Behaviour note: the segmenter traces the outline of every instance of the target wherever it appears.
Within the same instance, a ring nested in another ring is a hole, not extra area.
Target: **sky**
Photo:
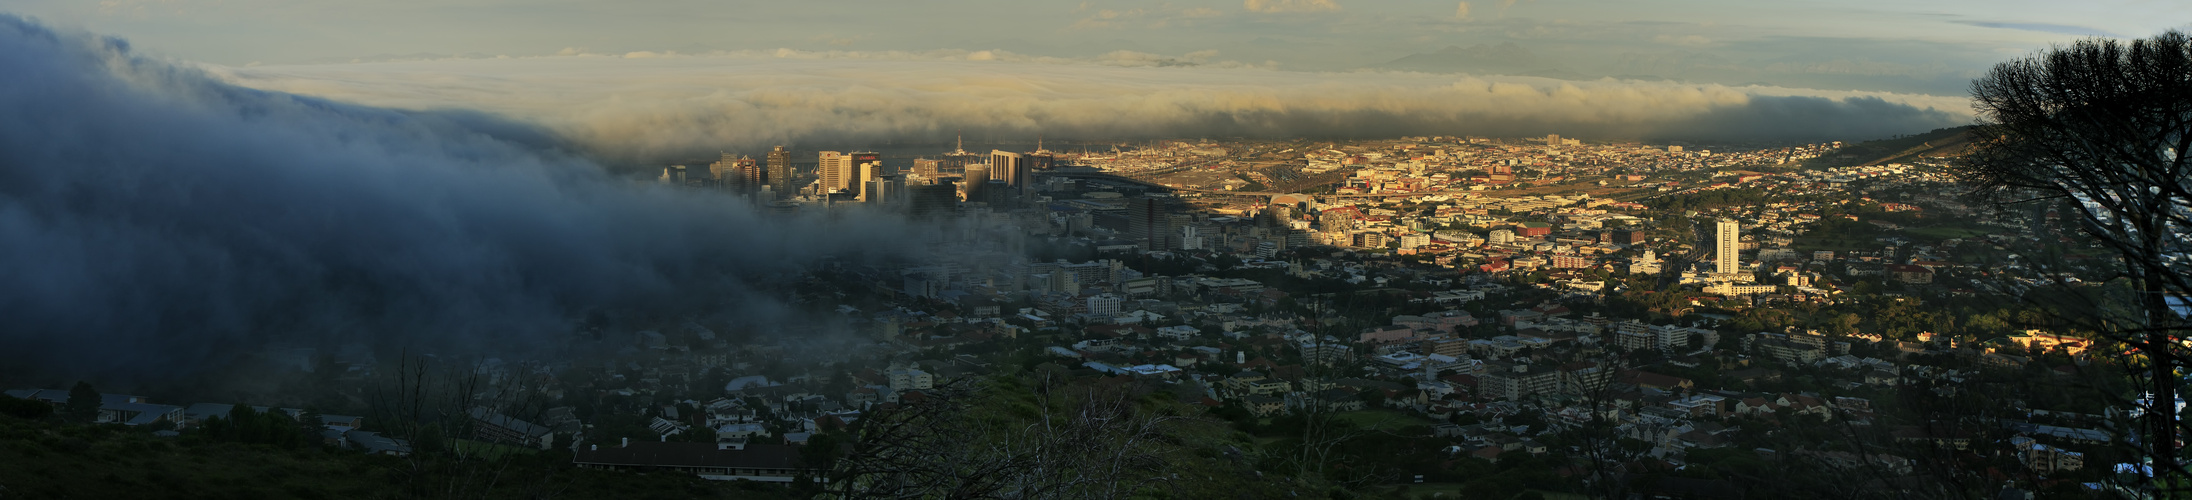
[[[1464,2],[1405,0],[1267,0],[1026,2],[997,0],[764,2],[680,0],[613,2],[566,0],[394,0],[367,2],[311,0],[17,0],[5,10],[53,24],[120,36],[174,57],[226,65],[333,62],[441,55],[538,56],[573,50],[600,53],[741,50],[999,50],[1054,57],[1087,57],[1120,50],[1173,55],[1215,51],[1211,58],[1318,72],[1355,69],[1452,46],[1518,44],[1559,67],[1583,74],[1651,74],[1680,79],[1718,67],[1779,65],[1779,73],[1760,68],[1758,76],[1778,85],[1800,86],[1806,75],[1842,73],[1964,78],[2000,60],[2085,35],[2144,37],[2192,20],[2192,3],[2162,0],[2032,1],[1838,1],[1834,2],[1486,0]]]
[[[986,0],[801,2],[497,0],[339,2],[314,0],[19,0],[1,8],[47,26],[127,39],[136,53],[200,67],[232,84],[366,105],[421,110],[471,109],[541,126],[606,161],[640,163],[775,146],[829,148],[832,141],[942,140],[956,131],[1080,138],[1468,135],[1517,136],[1559,132],[1572,137],[1647,140],[1864,140],[1982,120],[1963,98],[1970,81],[1996,63],[2082,37],[2148,37],[2192,17],[2192,3],[2167,1],[1841,1],[1837,2],[1484,0],[1263,0],[1027,2]]]

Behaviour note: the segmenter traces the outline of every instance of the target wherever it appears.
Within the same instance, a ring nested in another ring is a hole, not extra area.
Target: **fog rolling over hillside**
[[[279,339],[310,343],[325,339],[455,350],[518,350],[566,331],[566,320],[582,308],[673,302],[674,296],[703,295],[749,304],[768,300],[745,296],[755,279],[892,234],[893,223],[848,219],[824,225],[759,217],[726,196],[614,179],[586,160],[557,152],[558,140],[545,131],[476,113],[396,111],[232,86],[194,69],[136,55],[125,41],[51,29],[19,18],[0,16],[0,135],[0,349],[0,365],[117,377],[183,374]]]
[[[1307,73],[1236,67],[1174,67],[1136,53],[1081,59],[1024,56],[1005,52],[725,52],[693,57],[648,53],[228,69],[142,56],[126,42],[0,16],[0,162],[0,312],[0,365],[109,373],[165,373],[192,368],[276,341],[365,340],[382,345],[474,350],[532,345],[587,308],[681,303],[696,296],[777,312],[750,285],[815,258],[894,246],[869,242],[903,240],[894,221],[854,217],[824,224],[759,216],[726,196],[611,178],[593,160],[633,163],[735,152],[757,154],[778,143],[813,149],[852,148],[871,141],[944,140],[955,134],[1093,139],[1214,136],[1350,138],[1427,134],[1534,135],[1552,133],[1591,138],[1843,139],[1916,132],[1970,121],[1964,99],[1920,95],[1600,80],[1586,82],[1405,73]]]
[[[1580,82],[1531,77],[1382,72],[1312,73],[1217,65],[1180,66],[1159,55],[1124,53],[1081,59],[1028,56],[999,51],[819,52],[776,50],[685,55],[645,53],[231,68],[212,70],[238,85],[405,109],[478,108],[535,122],[573,140],[590,153],[622,163],[712,155],[718,151],[758,151],[783,143],[821,149],[892,140],[948,141],[960,130],[972,137],[1131,139],[1215,137],[1282,138],[1379,138],[1409,135],[1564,136],[1603,139],[1727,141],[1812,141],[1880,138],[1970,123],[1969,103],[1964,97],[1607,79]]]

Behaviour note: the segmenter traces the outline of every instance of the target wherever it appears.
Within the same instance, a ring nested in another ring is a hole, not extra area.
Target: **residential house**
[[[1286,405],[1285,399],[1270,396],[1258,395],[1252,395],[1243,399],[1245,407],[1254,415],[1258,417],[1267,417],[1284,412]]]
[[[2044,474],[2082,470],[2085,459],[2083,454],[2040,443],[2028,437],[2019,436],[2011,439],[2011,444],[2025,465],[2035,473]]]
[[[369,454],[396,456],[408,456],[412,451],[409,441],[394,438],[373,432],[357,430],[351,430],[341,434],[343,441],[347,447],[359,450]]]
[[[168,422],[178,427],[188,426],[184,409],[180,406],[153,404],[146,397],[118,394],[101,393],[100,404],[95,422],[120,424],[132,426],[149,425],[161,422]],[[41,401],[54,405],[58,411],[67,405],[69,391],[53,389],[6,390],[7,395],[21,399]]]
[[[922,370],[911,368],[896,368],[888,371],[889,387],[892,391],[925,390],[934,389],[935,377],[931,374]]]
[[[1538,364],[1493,362],[1488,364],[1486,372],[1478,378],[1480,394],[1484,397],[1505,400],[1519,400],[1533,396],[1544,395],[1559,391],[1562,385],[1561,372],[1548,365]]]
[[[1239,395],[1246,395],[1265,396],[1273,394],[1283,394],[1292,390],[1292,384],[1285,380],[1273,379],[1257,371],[1243,370],[1224,381],[1225,387]]]
[[[482,438],[492,441],[509,443],[521,446],[534,447],[544,450],[549,449],[553,446],[554,436],[552,428],[537,425],[496,412],[485,407],[475,407],[469,413],[477,431]]]

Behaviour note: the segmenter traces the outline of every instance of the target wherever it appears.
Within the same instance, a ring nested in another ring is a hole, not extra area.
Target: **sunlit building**
[[[1716,225],[1716,251],[1714,272],[1719,274],[1730,275],[1740,272],[1741,267],[1739,259],[1740,239],[1741,234],[1740,223],[1731,219],[1719,219]]]

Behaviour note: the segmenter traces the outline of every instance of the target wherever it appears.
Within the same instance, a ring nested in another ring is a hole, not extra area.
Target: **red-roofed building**
[[[1905,283],[1914,284],[1930,284],[1933,280],[1933,271],[1921,266],[1894,264],[1884,265],[1883,270],[1889,277]]]

